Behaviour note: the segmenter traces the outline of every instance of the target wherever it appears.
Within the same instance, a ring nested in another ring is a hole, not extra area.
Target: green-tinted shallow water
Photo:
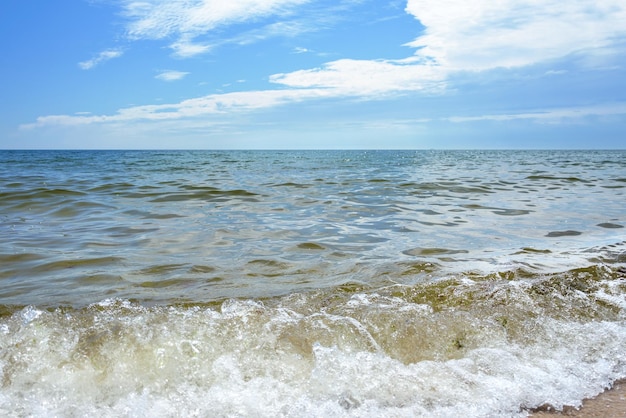
[[[0,411],[15,416],[121,416],[521,416],[538,405],[576,405],[626,374],[626,151],[228,151],[0,151]]]

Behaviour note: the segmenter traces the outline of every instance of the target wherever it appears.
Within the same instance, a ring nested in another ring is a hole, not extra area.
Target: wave
[[[375,288],[363,283],[348,283],[327,289],[260,299],[229,299],[207,303],[146,306],[128,300],[112,299],[80,308],[60,307],[43,311],[32,306],[0,309],[0,366],[1,374],[0,409],[6,415],[199,416],[524,416],[533,408],[548,405],[558,410],[567,405],[579,406],[583,398],[594,396],[626,374],[626,273],[623,269],[599,265],[542,275],[523,270],[480,275],[454,275],[412,284],[389,284]]]

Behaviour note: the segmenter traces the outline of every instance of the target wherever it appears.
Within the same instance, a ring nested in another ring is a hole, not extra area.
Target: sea
[[[4,150],[0,152],[0,416],[17,417],[524,417],[537,410],[577,407],[626,376],[626,151],[581,151],[419,150],[395,151],[36,151]]]

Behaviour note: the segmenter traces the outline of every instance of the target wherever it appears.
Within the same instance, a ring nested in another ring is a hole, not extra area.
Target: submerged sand
[[[537,417],[545,417],[558,415],[565,416],[592,418],[622,418],[626,417],[626,378],[615,383],[612,389],[606,391],[594,398],[585,400],[582,406],[578,409],[572,407],[566,408],[562,411],[533,411],[530,416],[534,418]]]

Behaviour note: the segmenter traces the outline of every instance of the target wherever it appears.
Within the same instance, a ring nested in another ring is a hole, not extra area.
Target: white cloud
[[[561,108],[539,110],[531,112],[502,114],[493,114],[474,116],[456,116],[445,119],[456,123],[482,121],[499,121],[522,120],[534,120],[539,122],[552,123],[557,123],[566,120],[580,120],[589,117],[598,117],[609,116],[626,115],[626,103],[614,103],[592,106]]]
[[[169,46],[174,52],[175,55],[182,58],[186,58],[205,53],[211,50],[212,46],[207,44],[195,43],[190,41],[182,40],[182,39],[173,43]]]
[[[300,20],[289,20],[270,23],[257,29],[246,31],[227,41],[227,42],[242,45],[247,45],[274,37],[281,36],[294,37],[312,30],[310,23]]]
[[[190,73],[186,72],[171,70],[166,70],[168,71],[163,71],[154,77],[156,78],[165,81],[175,81],[179,80],[183,78]]]
[[[87,70],[92,68],[99,64],[100,64],[111,59],[119,57],[123,55],[123,51],[119,49],[109,49],[99,53],[98,55],[90,60],[81,62],[78,64],[81,69]]]
[[[615,39],[626,35],[626,3],[622,0],[572,0],[565,2],[558,0],[408,0],[405,10],[426,26],[425,33],[406,45],[417,47],[416,57],[422,60],[430,60],[451,70],[480,70],[501,67],[525,66],[582,51],[592,53],[611,46]],[[197,42],[196,38],[230,25],[271,17],[279,19],[236,37],[232,42],[247,43],[279,34],[292,36],[310,30],[311,23],[304,17],[293,17],[298,7],[313,2],[310,0],[120,0],[124,15],[127,19],[127,33],[130,39],[175,39],[170,46],[178,56],[187,57],[207,52],[213,46],[205,42]],[[327,13],[323,16],[319,9],[308,10],[319,24],[346,5],[323,5]]]
[[[179,103],[169,104],[135,106],[121,109],[114,115],[54,115],[39,117],[35,124],[21,125],[22,130],[49,125],[67,125],[71,126],[101,123],[137,121],[156,121],[180,119],[223,114],[235,111],[247,111],[274,107],[279,105],[307,100],[332,97],[332,93],[324,89],[288,89],[284,90],[268,90],[214,94],[192,99],[185,100]]]
[[[345,59],[328,63],[323,67],[270,76],[270,81],[296,88],[333,88],[336,94],[372,96],[404,91],[439,92],[445,85],[445,81],[450,75],[460,71],[480,71],[498,68],[522,67],[561,58],[573,53],[604,54],[617,38],[626,36],[626,4],[621,0],[603,0],[591,4],[585,0],[574,0],[566,3],[554,0],[510,0],[506,1],[478,0],[469,2],[464,0],[408,0],[406,11],[418,19],[426,28],[422,35],[406,45],[418,48],[414,56],[401,60],[355,60]]]
[[[405,91],[420,91],[432,92],[441,89],[444,78],[444,72],[431,65],[417,65],[401,61],[381,60],[358,60],[345,59],[326,63],[324,67],[308,70],[302,70],[284,74],[275,74],[270,77],[271,82],[282,84],[294,88],[321,88],[330,89],[329,93],[335,96],[373,96]]]
[[[407,45],[417,48],[415,54],[403,60],[365,60],[343,59],[329,62],[317,68],[271,75],[269,81],[282,85],[283,89],[216,94],[183,101],[175,104],[138,106],[122,109],[112,115],[94,116],[58,115],[39,118],[34,126],[49,124],[83,124],[116,121],[173,119],[266,108],[304,100],[347,97],[379,98],[404,92],[436,93],[445,89],[451,75],[462,71],[471,72],[506,67],[521,67],[557,59],[573,54],[595,54],[599,49],[604,55],[626,37],[626,3],[622,0],[573,0],[566,2],[551,0],[408,0],[406,11],[426,26],[423,34]],[[124,0],[126,15],[130,18],[129,35],[136,38],[154,38],[175,37],[179,39],[171,46],[181,55],[192,55],[206,51],[210,46],[193,41],[196,36],[219,26],[246,21],[272,14],[282,15],[309,0],[245,0],[229,2],[214,0],[156,0],[136,1]],[[528,118],[546,120],[554,116],[563,118],[565,114],[553,110],[547,113],[540,112],[515,115],[495,115],[450,118],[455,122],[486,119],[496,120]],[[87,68],[120,55],[121,51],[109,50],[80,66]],[[171,80],[184,75],[163,73],[160,77]],[[578,117],[585,113],[579,110],[566,117]]]
[[[466,1],[460,0],[408,0],[406,11],[411,14],[426,27],[425,33],[407,45],[419,48],[415,55],[421,59],[428,59],[451,70],[482,70],[500,67],[520,67],[563,57],[573,53],[593,54],[596,49],[610,47],[616,38],[626,36],[626,3],[622,0],[572,0],[565,2],[558,0],[511,0],[505,1],[483,0]]]
[[[170,46],[178,55],[186,57],[206,52],[210,49],[210,45],[195,43],[193,39],[220,27],[250,21],[256,19],[276,15],[280,16],[287,15],[295,7],[309,2],[311,0],[242,0],[234,1],[212,0],[147,0],[143,1],[129,0],[122,0],[123,15],[129,19],[127,27],[128,36],[132,39],[161,39],[173,37],[178,39]],[[273,24],[271,30],[281,29],[280,24]],[[289,25],[285,25],[284,30],[293,30]]]

